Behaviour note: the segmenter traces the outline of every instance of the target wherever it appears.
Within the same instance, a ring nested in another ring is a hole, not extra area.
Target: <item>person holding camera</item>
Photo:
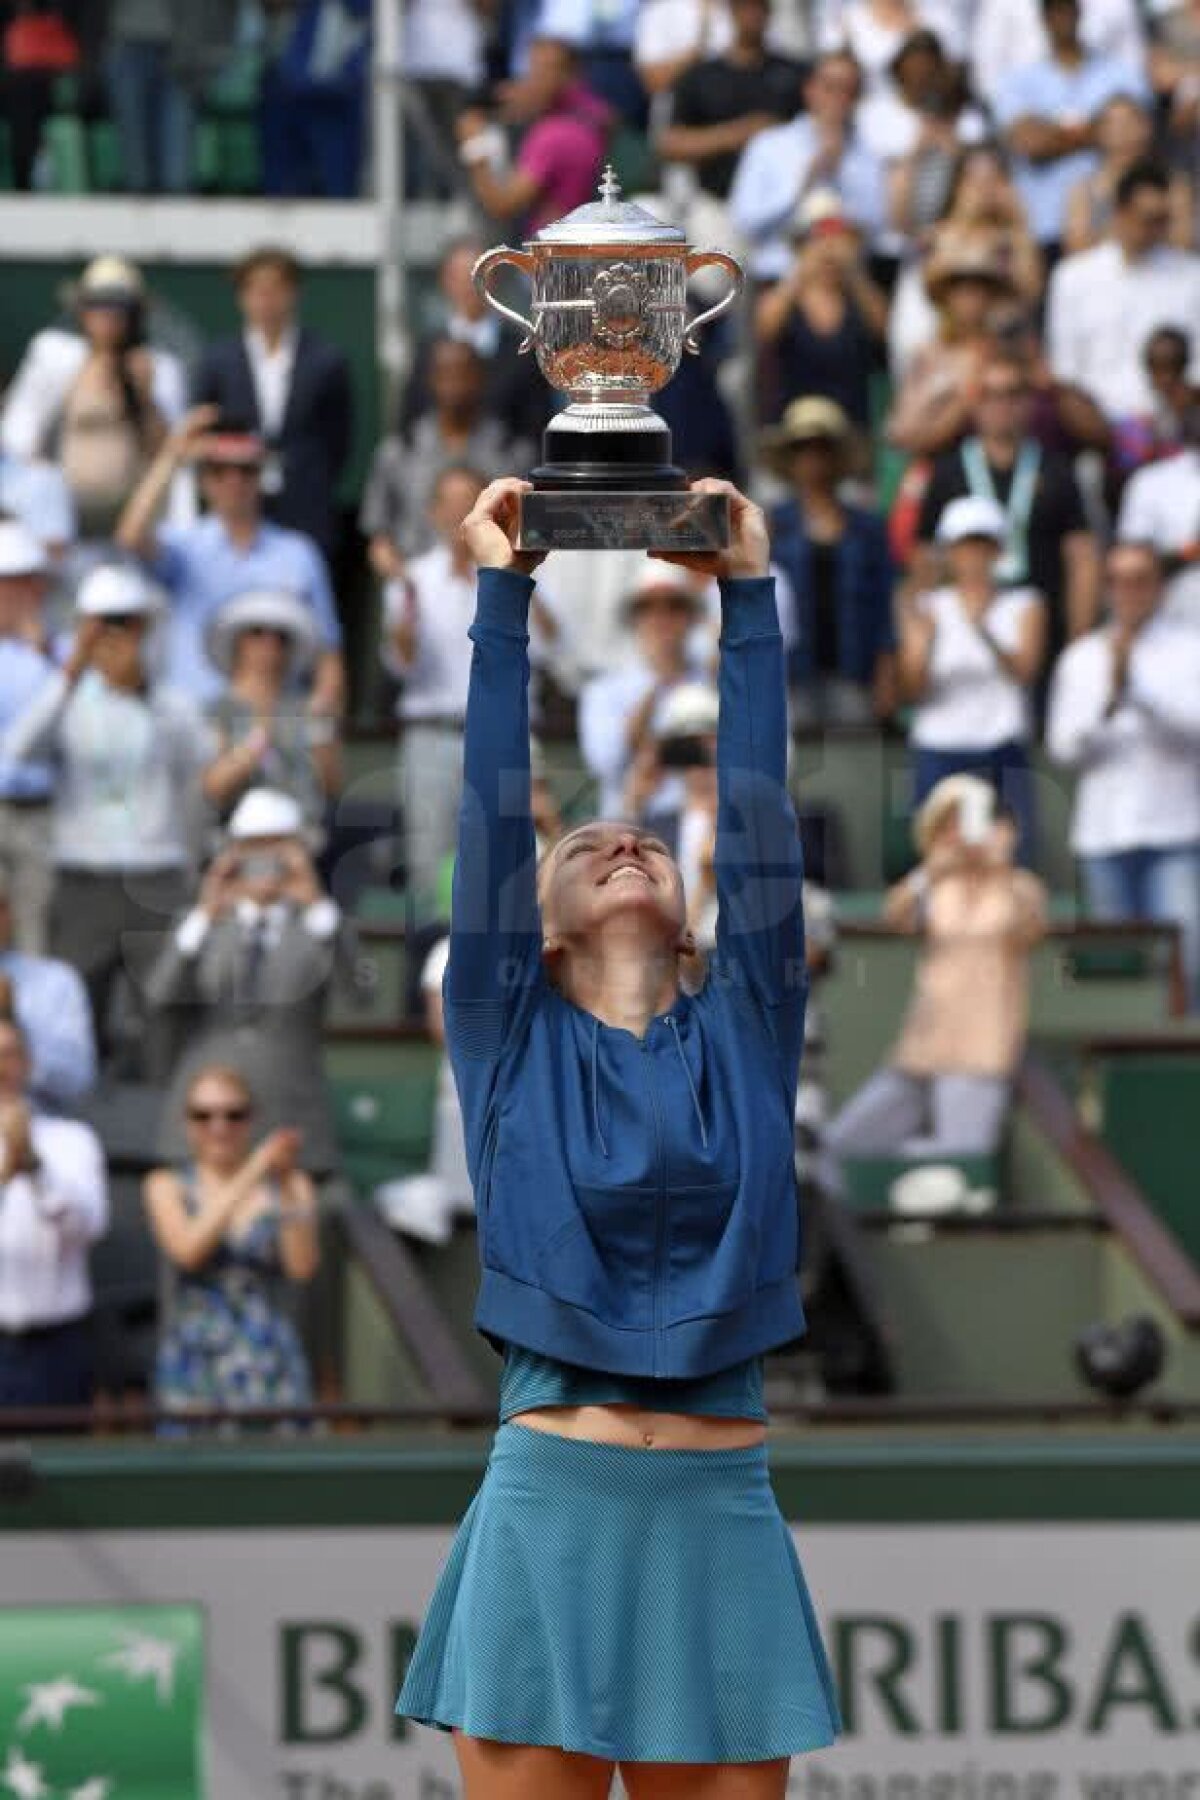
[[[994,788],[973,775],[954,775],[938,783],[915,816],[914,837],[922,861],[885,897],[884,922],[892,929],[923,940],[911,1003],[899,1038],[879,1071],[848,1101],[829,1126],[825,1149],[834,1168],[848,1157],[987,1155],[998,1149],[1008,1109],[1012,1079],[1023,1052],[1027,1024],[1030,954],[1047,929],[1047,893],[1041,880],[1014,865],[1016,833],[1010,816],[997,816]]]
[[[303,815],[293,797],[260,786],[243,795],[229,822],[224,846],[208,868],[196,902],[170,934],[144,985],[148,1003],[187,1040],[171,1079],[163,1120],[163,1155],[177,1156],[183,1148],[177,1128],[189,1084],[200,1067],[216,1062],[238,1069],[254,1090],[265,1130],[305,1120],[303,1164],[310,1173],[325,1176],[337,1165],[336,1141],[322,1061],[322,1034],[327,996],[335,972],[349,955],[350,935],[338,905],[323,890],[303,836]]]
[[[189,699],[154,680],[151,635],[161,610],[158,594],[137,569],[111,564],[95,567],[81,583],[76,600],[77,630],[67,660],[40,688],[8,729],[0,748],[6,762],[54,765],[51,838],[57,874],[50,921],[51,952],[78,968],[88,988],[98,1036],[108,1044],[108,1010],[117,976],[129,967],[136,1006],[137,970],[152,931],[151,954],[157,947],[157,934],[186,898],[192,853],[189,831],[202,772],[213,754],[210,733]]]
[[[92,1297],[87,1248],[104,1234],[108,1221],[106,1172],[100,1143],[91,1127],[79,1121],[47,1117],[36,1111],[29,1097],[30,1060],[24,1034],[12,1018],[0,1018],[0,1408],[88,1405],[95,1381],[90,1321]]]
[[[309,1406],[313,1381],[300,1337],[286,1309],[286,1284],[311,1282],[319,1265],[317,1206],[312,1182],[299,1166],[302,1132],[289,1126],[272,1129],[250,1148],[257,1115],[253,1091],[237,1070],[209,1062],[195,1073],[184,1092],[187,1156],[182,1168],[158,1168],[145,1177],[143,1197],[151,1232],[172,1273],[154,1371],[154,1397],[160,1408],[182,1412],[199,1407]]]

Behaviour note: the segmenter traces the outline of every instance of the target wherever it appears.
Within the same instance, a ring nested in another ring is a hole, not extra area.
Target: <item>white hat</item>
[[[624,613],[627,620],[644,594],[666,590],[678,593],[686,597],[697,615],[704,609],[704,602],[693,575],[684,566],[656,559],[648,558],[640,569],[636,579],[625,600]]]
[[[228,823],[227,834],[230,839],[240,841],[251,839],[291,837],[302,835],[304,823],[301,807],[290,795],[265,787],[256,787],[245,793],[236,807]]]
[[[679,683],[671,690],[665,701],[655,727],[654,736],[660,740],[667,738],[705,736],[716,732],[718,725],[718,697],[716,689],[710,684],[698,681]]]
[[[75,599],[76,611],[83,616],[100,617],[128,614],[152,615],[161,609],[162,600],[158,591],[138,569],[126,564],[102,564],[89,571],[80,582]]]
[[[951,501],[941,512],[936,531],[936,542],[943,544],[953,544],[972,537],[986,538],[1001,546],[1005,542],[1008,531],[1006,514],[998,503],[983,496],[967,495]]]
[[[294,677],[305,672],[312,664],[318,644],[315,616],[309,607],[294,592],[278,589],[256,589],[238,594],[220,606],[209,621],[205,634],[205,648],[210,660],[225,674],[231,673],[237,639],[242,632],[253,626],[264,626],[280,630],[288,636],[290,650],[288,675]]]
[[[927,852],[938,829],[950,814],[959,811],[964,801],[977,803],[989,817],[996,798],[994,787],[981,777],[961,773],[943,778],[930,791],[915,814],[913,821],[913,837],[917,848],[923,856]]]
[[[0,521],[0,577],[19,577],[45,573],[49,565],[45,550],[36,538],[17,520]]]

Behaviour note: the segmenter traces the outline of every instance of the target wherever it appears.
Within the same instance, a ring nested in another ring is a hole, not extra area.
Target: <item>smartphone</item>
[[[959,803],[959,833],[964,844],[979,845],[986,840],[994,818],[994,797],[991,791],[981,786],[972,788],[963,793]]]
[[[269,882],[283,879],[286,873],[286,865],[281,857],[273,853],[251,852],[241,859],[238,869],[238,874],[241,879],[256,884]]]

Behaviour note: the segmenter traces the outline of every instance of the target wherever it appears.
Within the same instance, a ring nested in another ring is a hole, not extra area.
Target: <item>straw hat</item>
[[[102,255],[89,263],[84,270],[74,292],[78,305],[114,305],[137,306],[145,300],[145,283],[138,268],[126,259],[116,255]]]
[[[931,302],[940,305],[950,284],[957,280],[972,279],[991,284],[998,297],[1013,298],[1017,292],[1007,261],[998,248],[985,242],[954,235],[944,240],[935,247],[925,273],[925,287]]]
[[[838,449],[843,467],[852,460],[855,436],[851,423],[841,406],[824,396],[810,395],[793,400],[786,408],[779,423],[760,433],[760,450],[765,462],[781,473],[785,470],[789,451],[805,442],[823,441],[831,443]]]
[[[311,666],[318,648],[316,623],[310,608],[294,593],[280,589],[256,589],[237,594],[220,606],[210,619],[205,632],[205,650],[211,662],[226,676],[232,672],[237,641],[242,632],[253,627],[264,627],[285,633],[289,646],[288,677],[294,678],[305,673]]]

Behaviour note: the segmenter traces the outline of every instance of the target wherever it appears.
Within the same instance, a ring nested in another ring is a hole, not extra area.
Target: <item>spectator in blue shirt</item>
[[[334,715],[340,712],[344,690],[341,636],[326,564],[314,542],[304,534],[274,525],[263,518],[260,476],[266,450],[261,439],[244,432],[215,432],[216,408],[196,407],[170,436],[130,500],[117,526],[118,545],[143,559],[168,592],[170,603],[165,681],[203,706],[216,699],[223,685],[204,648],[204,631],[220,605],[237,594],[252,590],[282,590],[296,595],[314,614],[321,646],[308,705],[313,712]],[[178,467],[185,461],[196,461],[209,514],[190,526],[155,527],[160,507]]]
[[[766,129],[752,138],[741,155],[730,194],[730,213],[735,227],[751,243],[750,270],[757,280],[778,280],[787,274],[793,257],[790,232],[802,199],[813,188],[831,189],[839,195],[847,216],[871,242],[884,223],[887,187],[883,164],[856,139],[854,117],[861,91],[861,75],[854,56],[840,50],[821,56],[804,86],[805,110],[788,123]]]
[[[1052,253],[1057,251],[1066,232],[1068,201],[1074,187],[1094,173],[1099,165],[1097,150],[1099,120],[1105,106],[1117,93],[1144,100],[1149,95],[1142,70],[1120,60],[1088,51],[1080,39],[1080,0],[1042,0],[1045,24],[1050,43],[1050,56],[1017,69],[1001,84],[995,100],[996,117],[1013,158],[1014,179],[1035,239]]]
[[[96,1081],[96,1048],[92,1011],[86,988],[77,970],[61,959],[25,954],[11,947],[13,919],[11,891],[0,872],[0,1018],[17,1022],[28,1047],[31,1063],[31,1089],[38,1103],[47,1110],[70,1110],[90,1093]]]
[[[49,813],[54,781],[50,760],[18,764],[0,758],[0,877],[9,889],[17,944],[24,953],[40,955],[46,946],[53,873],[49,849]],[[44,646],[42,609],[50,566],[44,548],[24,524],[10,520],[0,522],[0,736],[22,712],[54,671]]]
[[[54,558],[61,556],[74,544],[77,534],[76,512],[70,488],[57,465],[42,461],[33,461],[0,451],[0,513],[20,522],[31,536]]]
[[[841,407],[825,397],[810,396],[791,402],[780,425],[764,435],[767,456],[792,487],[794,496],[775,507],[770,517],[773,562],[788,576],[794,590],[799,630],[789,669],[797,722],[804,724],[862,724],[891,713],[895,704],[895,633],[891,608],[895,575],[883,520],[871,511],[845,503],[837,490],[847,471],[852,449],[851,425]]]

